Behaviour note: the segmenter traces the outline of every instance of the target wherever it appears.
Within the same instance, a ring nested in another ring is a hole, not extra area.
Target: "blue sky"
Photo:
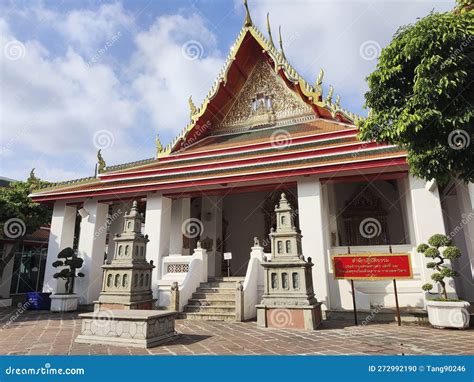
[[[0,176],[24,180],[34,166],[38,176],[47,180],[64,180],[93,175],[97,149],[101,147],[107,164],[115,164],[153,157],[157,132],[165,145],[188,123],[189,113],[187,99],[191,94],[196,104],[200,104],[218,73],[242,25],[244,14],[242,2],[237,0],[123,1],[65,1],[3,1],[0,6],[0,41],[2,49],[0,56]],[[324,88],[332,84],[344,108],[365,116],[363,95],[367,89],[364,78],[375,68],[378,52],[389,43],[398,26],[414,22],[431,11],[445,11],[454,7],[454,1],[390,1],[248,0],[253,22],[266,34],[265,17],[269,10],[274,36],[281,24],[286,56],[293,65],[308,81],[313,82],[321,68],[325,69]]]

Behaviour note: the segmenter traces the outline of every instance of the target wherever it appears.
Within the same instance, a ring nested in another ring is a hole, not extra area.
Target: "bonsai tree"
[[[428,239],[428,244],[421,244],[417,247],[417,251],[424,254],[426,257],[435,260],[426,264],[427,268],[437,271],[431,275],[432,281],[439,283],[442,289],[442,295],[444,300],[448,299],[447,295],[445,278],[452,278],[458,276],[458,273],[445,264],[445,260],[453,260],[458,258],[461,256],[461,252],[459,248],[451,245],[451,240],[448,236],[440,234],[436,234]],[[422,289],[429,292],[433,289],[433,285],[429,283],[422,285]],[[439,249],[445,247],[443,251]]]
[[[65,287],[67,294],[72,294],[74,290],[74,282],[76,277],[84,277],[84,273],[76,271],[81,268],[83,264],[83,259],[78,257],[75,252],[71,247],[68,247],[59,252],[58,256],[57,256],[59,260],[56,261],[51,265],[56,268],[60,267],[64,267],[58,272],[53,275],[54,278],[58,278],[66,280]]]

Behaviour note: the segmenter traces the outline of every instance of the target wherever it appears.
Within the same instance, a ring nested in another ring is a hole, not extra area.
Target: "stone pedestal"
[[[272,229],[270,235],[272,251],[272,260],[262,263],[265,276],[264,292],[261,304],[257,305],[257,326],[262,327],[309,329],[316,329],[322,322],[321,303],[317,301],[314,294],[312,278],[312,269],[313,265],[310,258],[305,262],[301,247],[301,236],[294,226],[294,213],[283,193],[279,205],[275,207],[277,225],[276,230]]]
[[[85,313],[79,315],[82,319],[82,324],[81,333],[74,341],[80,343],[138,347],[145,348],[150,348],[171,340],[178,334],[175,331],[175,322],[176,312],[163,312],[151,310],[112,310],[108,311]]]

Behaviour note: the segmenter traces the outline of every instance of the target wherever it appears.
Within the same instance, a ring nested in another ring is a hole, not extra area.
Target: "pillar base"
[[[314,330],[318,328],[322,321],[321,302],[316,303],[316,304],[308,306],[273,306],[257,305],[257,326],[260,327],[276,328],[281,329],[299,329]]]

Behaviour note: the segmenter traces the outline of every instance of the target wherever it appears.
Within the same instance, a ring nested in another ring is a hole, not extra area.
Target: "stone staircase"
[[[210,278],[208,282],[202,283],[200,285],[184,307],[183,312],[179,314],[181,318],[196,320],[221,321],[236,321],[236,308],[235,304],[236,298],[236,283],[245,279],[242,277],[221,277],[219,278]]]

